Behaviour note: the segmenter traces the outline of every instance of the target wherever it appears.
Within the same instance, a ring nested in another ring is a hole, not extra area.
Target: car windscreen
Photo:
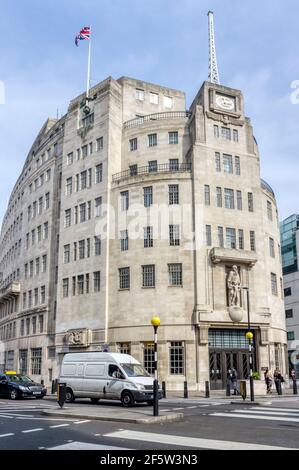
[[[147,376],[145,377],[150,377],[150,375],[144,368],[144,367],[139,364],[123,363],[121,365],[123,369],[128,377],[142,377]]]
[[[25,375],[21,375],[17,374],[18,375],[8,375],[7,378],[10,381],[21,383],[23,383],[34,382],[29,377]]]

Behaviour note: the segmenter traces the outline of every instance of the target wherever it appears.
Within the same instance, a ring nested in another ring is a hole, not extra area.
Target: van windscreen
[[[150,377],[150,374],[145,370],[143,366],[139,364],[123,363],[121,365],[123,369],[128,377],[142,377],[147,376],[145,377]]]

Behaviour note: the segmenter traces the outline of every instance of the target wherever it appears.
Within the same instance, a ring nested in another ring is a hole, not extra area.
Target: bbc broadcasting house
[[[85,93],[71,101],[66,115],[58,120],[47,120],[34,142],[12,192],[2,226],[0,244],[0,332],[3,352],[1,358],[2,368],[14,369],[48,385],[57,378],[64,353],[80,351],[117,351],[134,355],[152,374],[154,363],[152,316],[158,314],[162,320],[158,331],[159,379],[166,381],[168,390],[181,390],[186,379],[190,390],[204,390],[205,381],[210,381],[211,390],[225,388],[228,368],[235,367],[240,379],[249,375],[249,352],[245,334],[247,330],[247,306],[245,286],[249,288],[251,328],[254,334],[254,370],[262,374],[265,369],[279,367],[284,375],[287,371],[287,343],[285,326],[278,217],[274,191],[261,179],[259,154],[250,119],[245,117],[243,96],[241,91],[205,81],[187,111],[184,92],[126,77],[115,80],[110,77],[91,89],[87,102]],[[231,306],[228,281],[233,265],[239,277],[239,293]]]

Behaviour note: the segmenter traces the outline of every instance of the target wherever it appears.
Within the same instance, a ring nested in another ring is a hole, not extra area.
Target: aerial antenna
[[[220,84],[219,77],[217,61],[216,52],[215,40],[214,25],[214,13],[211,11],[208,12],[209,34],[209,80],[211,83]]]

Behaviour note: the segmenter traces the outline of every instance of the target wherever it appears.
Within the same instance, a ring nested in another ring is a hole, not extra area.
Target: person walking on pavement
[[[267,390],[267,394],[271,394],[272,393],[272,389],[273,379],[271,372],[270,373],[269,369],[266,369],[265,374],[264,374]]]
[[[237,395],[238,395],[237,382],[237,371],[233,368],[231,372],[231,380],[232,388],[234,393],[232,394]]]
[[[280,368],[276,368],[274,372],[274,379],[276,390],[278,395],[280,395],[282,394],[281,385],[284,381],[284,379],[279,369]]]

